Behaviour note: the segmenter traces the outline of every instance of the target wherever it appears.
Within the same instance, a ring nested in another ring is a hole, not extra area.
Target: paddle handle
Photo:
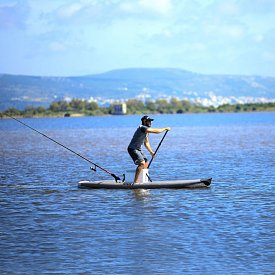
[[[168,132],[168,131],[167,129],[161,140],[159,144],[160,145],[158,145],[153,157],[151,159],[147,168],[148,170],[155,156],[163,141]]]

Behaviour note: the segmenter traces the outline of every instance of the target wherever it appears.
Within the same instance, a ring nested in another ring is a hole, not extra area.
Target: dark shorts
[[[136,165],[138,165],[143,161],[147,162],[147,158],[145,157],[143,152],[140,150],[139,150],[128,148],[128,152],[131,157]]]

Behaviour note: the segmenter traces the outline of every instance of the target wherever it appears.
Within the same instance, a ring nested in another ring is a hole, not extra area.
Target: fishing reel
[[[91,170],[95,172],[96,172],[96,166],[92,167],[91,165],[90,170]]]

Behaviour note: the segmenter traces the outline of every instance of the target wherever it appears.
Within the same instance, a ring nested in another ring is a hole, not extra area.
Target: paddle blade
[[[206,186],[210,186],[212,179],[213,178],[208,178],[210,179],[203,179],[200,181],[206,185]]]

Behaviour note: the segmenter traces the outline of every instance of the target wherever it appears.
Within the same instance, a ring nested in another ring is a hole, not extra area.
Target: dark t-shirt
[[[142,125],[140,125],[135,132],[131,141],[128,147],[128,148],[132,149],[141,150],[141,147],[144,142],[145,139],[147,135],[146,131],[149,127]]]

